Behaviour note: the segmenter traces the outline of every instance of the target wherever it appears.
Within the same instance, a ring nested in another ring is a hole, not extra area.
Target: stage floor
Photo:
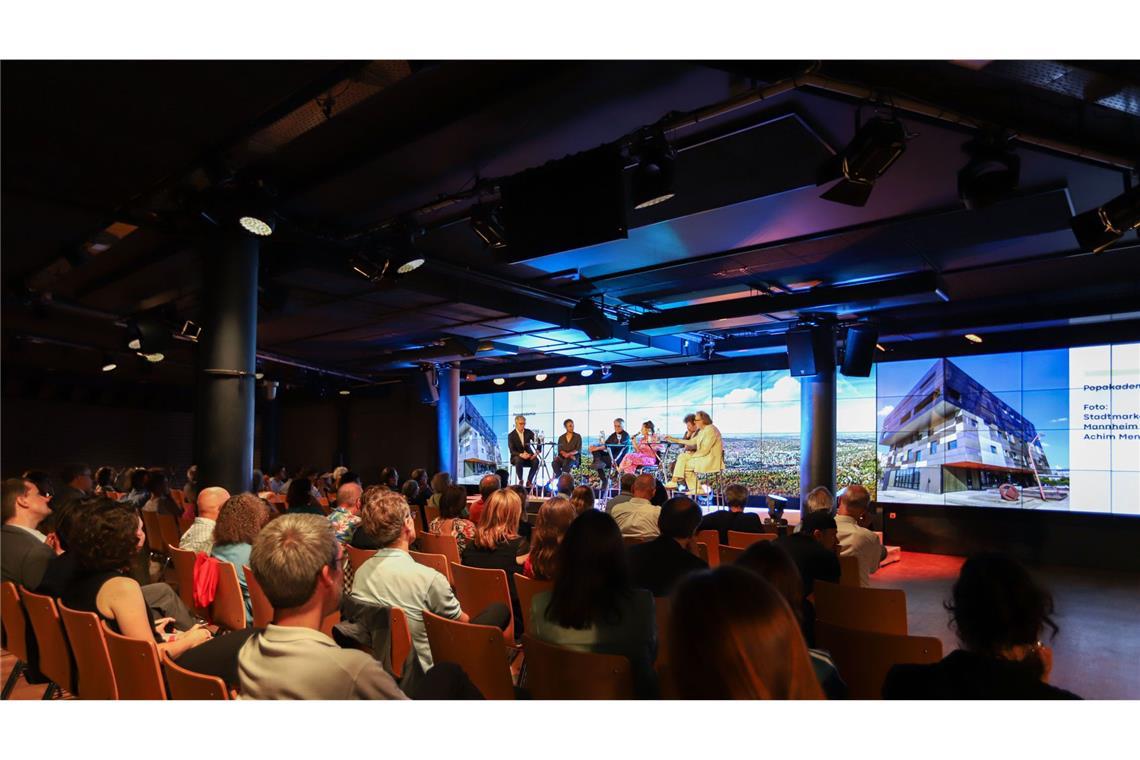
[[[1140,579],[1134,574],[1060,567],[1032,568],[1036,576],[1054,595],[1057,623],[1061,631],[1053,642],[1054,666],[1051,682],[1088,699],[1140,699]],[[948,597],[964,558],[904,551],[900,562],[882,568],[871,576],[873,586],[904,589],[907,595],[909,629],[912,634],[939,637],[946,653],[957,647],[957,640],[948,625],[949,615],[941,605]]]

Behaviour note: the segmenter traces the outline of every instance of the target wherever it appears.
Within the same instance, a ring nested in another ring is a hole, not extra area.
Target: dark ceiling
[[[3,80],[3,319],[5,380],[52,373],[98,385],[105,353],[118,357],[117,380],[182,386],[193,380],[193,343],[181,342],[160,365],[149,365],[125,351],[125,319],[151,313],[174,329],[186,319],[209,322],[200,310],[201,266],[192,242],[202,221],[193,211],[204,193],[226,176],[256,177],[272,188],[282,222],[262,247],[258,348],[266,374],[298,387],[322,376],[356,387],[398,379],[421,363],[457,362],[479,380],[612,364],[616,372],[675,371],[669,366],[702,363],[701,342],[713,342],[718,362],[782,354],[782,332],[802,314],[827,312],[842,320],[874,317],[887,349],[977,333],[1037,332],[1078,324],[1110,324],[1116,337],[1133,329],[1140,309],[1140,245],[1134,232],[1100,255],[1082,252],[1068,224],[1071,214],[1098,207],[1135,183],[1140,157],[1140,67],[1130,62],[405,62],[213,62],[6,62]],[[675,198],[644,210],[627,209],[628,237],[524,260],[484,246],[468,223],[474,202],[496,198],[502,180],[559,158],[622,140],[653,123],[662,125],[678,153]],[[820,200],[816,168],[853,138],[856,122],[879,112],[897,113],[910,135],[905,153],[877,184],[865,208]],[[978,125],[1008,129],[1022,164],[1017,191],[988,209],[967,211],[957,193],[956,176]],[[394,248],[420,251],[427,264],[399,281],[370,282],[353,272],[352,261]],[[572,307],[587,297],[603,308],[615,337],[595,342],[571,325]]]

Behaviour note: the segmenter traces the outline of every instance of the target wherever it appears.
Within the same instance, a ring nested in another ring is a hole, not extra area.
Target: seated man
[[[271,522],[257,534],[250,556],[251,569],[275,610],[273,622],[246,642],[238,653],[238,672],[241,696],[250,699],[407,699],[379,661],[361,650],[342,649],[320,629],[323,618],[339,608],[343,576],[342,549],[326,519],[309,514],[286,515]]]
[[[231,497],[226,489],[219,487],[209,487],[199,491],[197,499],[197,515],[194,521],[180,539],[179,548],[197,553],[211,553],[214,543],[214,531],[218,514],[223,504]]]
[[[489,473],[482,476],[479,482],[479,499],[472,503],[468,510],[468,519],[473,523],[478,524],[485,504],[488,498],[502,487],[502,482],[498,474]]]
[[[9,581],[33,591],[39,585],[51,560],[56,556],[56,552],[47,542],[47,538],[37,529],[40,524],[51,512],[48,497],[42,494],[34,483],[25,479],[11,478],[3,481],[2,490],[2,545],[0,549],[0,565],[3,581]]]
[[[708,569],[708,564],[692,553],[694,538],[701,516],[701,510],[691,498],[678,496],[669,500],[661,507],[658,522],[660,533],[659,538],[627,548],[632,586],[647,589],[656,597],[664,597],[670,594],[676,582],[685,575],[696,570]]]
[[[838,583],[840,578],[840,568],[838,560],[838,548],[836,520],[827,511],[819,510],[808,513],[801,523],[799,532],[778,538],[775,542],[788,553],[799,570],[803,584],[803,591],[805,598],[813,593],[815,580]]]
[[[859,563],[860,587],[870,587],[869,575],[877,570],[881,561],[885,558],[886,552],[877,535],[869,529],[873,518],[869,493],[865,487],[856,484],[846,487],[839,497],[838,511],[835,519],[841,556],[857,556]]]
[[[633,483],[637,476],[631,473],[623,473],[620,478],[619,493],[607,501],[605,507],[606,512],[612,514],[613,508],[620,504],[627,502],[632,498],[632,489]]]
[[[748,498],[747,488],[738,484],[733,484],[726,487],[724,493],[728,509],[716,511],[705,516],[700,523],[698,530],[718,530],[720,544],[728,544],[727,534],[729,530],[752,533],[765,533],[761,519],[757,514],[743,511]]]
[[[652,474],[643,474],[635,478],[632,488],[632,498],[614,508],[611,515],[619,527],[623,536],[650,540],[660,535],[658,520],[661,508],[654,505],[650,501],[656,490],[656,480]]]
[[[354,482],[345,482],[337,489],[336,500],[336,506],[328,516],[328,520],[333,527],[339,541],[346,544],[351,542],[356,529],[361,521],[360,514],[362,491],[361,486]]]
[[[575,488],[573,477],[567,472],[559,475],[557,482],[557,495],[566,498],[570,498]]]
[[[511,619],[509,606],[501,603],[492,604],[473,620],[463,611],[447,579],[435,570],[417,562],[409,555],[409,547],[417,535],[408,505],[401,494],[372,486],[364,493],[361,529],[370,535],[382,548],[356,570],[351,595],[361,601],[386,607],[399,607],[405,612],[412,639],[422,670],[426,673],[434,664],[423,620],[424,609],[445,618],[505,628]]]
[[[831,515],[835,505],[834,498],[829,489],[823,486],[818,486],[809,492],[806,499],[806,510],[808,513],[818,511],[824,511]]]

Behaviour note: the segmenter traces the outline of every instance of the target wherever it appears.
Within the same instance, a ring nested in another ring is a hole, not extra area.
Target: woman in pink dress
[[[640,433],[632,439],[632,450],[622,459],[619,468],[622,473],[634,473],[637,467],[646,466],[658,466],[656,452],[658,441],[652,421],[645,421],[642,426]]]

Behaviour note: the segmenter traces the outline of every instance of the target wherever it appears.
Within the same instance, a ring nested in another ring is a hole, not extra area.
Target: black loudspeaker
[[[613,334],[612,324],[601,310],[591,299],[585,298],[578,302],[572,310],[571,326],[583,332],[592,340],[602,340],[612,338]]]
[[[422,404],[431,405],[437,404],[439,397],[436,372],[433,368],[427,367],[418,372],[414,376],[414,383],[418,397]]]
[[[847,328],[844,344],[843,360],[840,369],[842,375],[854,377],[870,377],[874,353],[878,339],[878,331],[876,327],[869,325],[854,325]]]
[[[789,361],[790,374],[794,377],[810,376],[832,371],[835,366],[835,344],[831,326],[795,326],[786,333],[786,338]]]

